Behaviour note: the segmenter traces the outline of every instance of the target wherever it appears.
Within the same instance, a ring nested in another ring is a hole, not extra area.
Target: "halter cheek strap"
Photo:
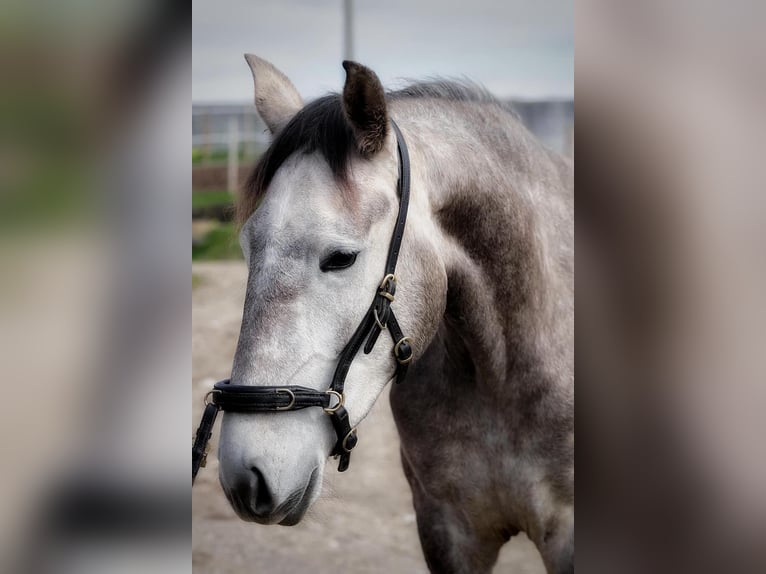
[[[407,217],[410,193],[410,163],[407,146],[397,124],[391,120],[397,142],[399,173],[398,182],[399,210],[388,253],[384,275],[371,304],[363,319],[341,352],[329,389],[324,391],[298,386],[259,386],[231,385],[229,379],[216,383],[206,397],[206,406],[193,443],[192,471],[193,483],[200,467],[204,467],[214,424],[219,411],[246,413],[294,411],[310,407],[321,407],[330,418],[338,439],[331,454],[340,459],[338,469],[341,473],[348,468],[351,452],[358,442],[356,429],[351,427],[348,412],[345,407],[344,385],[351,364],[362,346],[366,355],[372,351],[382,331],[387,330],[393,342],[393,354],[396,361],[395,381],[401,383],[413,358],[413,350],[410,338],[403,335],[391,304],[395,301],[397,279],[395,273]]]

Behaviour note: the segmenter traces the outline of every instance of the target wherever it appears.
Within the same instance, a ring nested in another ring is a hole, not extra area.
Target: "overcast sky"
[[[355,40],[354,59],[374,69],[387,88],[403,85],[403,80],[435,76],[466,76],[483,84],[499,97],[572,97],[574,67],[573,0],[354,0]],[[289,76],[306,100],[341,88],[343,79],[342,0],[193,0],[193,81],[192,96],[194,102],[243,102],[252,100],[252,78],[243,57],[244,52],[252,52],[270,61]]]

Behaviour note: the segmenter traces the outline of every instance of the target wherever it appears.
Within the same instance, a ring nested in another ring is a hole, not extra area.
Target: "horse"
[[[289,78],[267,61],[251,54],[245,56],[254,77],[256,108],[272,135],[271,145],[257,163],[238,199],[239,241],[249,269],[243,315],[230,381],[240,386],[297,385],[322,391],[332,378],[340,353],[369,308],[369,297],[378,289],[398,211],[399,158],[394,121],[409,149],[411,176],[409,214],[400,249],[392,307],[411,343],[413,359],[405,382],[392,386],[389,398],[399,436],[402,466],[412,492],[418,532],[428,569],[435,573],[490,573],[504,542],[523,531],[537,547],[549,574],[574,571],[573,168],[570,161],[547,149],[526,130],[511,109],[475,83],[432,80],[387,93],[372,69],[346,60],[344,89],[305,104]],[[336,445],[335,430],[319,408],[277,413],[224,412],[219,447],[219,482],[239,518],[262,524],[296,525],[319,495],[327,462]],[[398,367],[391,343],[382,337],[369,354],[360,354],[350,367],[343,398],[353,428],[362,422]]]

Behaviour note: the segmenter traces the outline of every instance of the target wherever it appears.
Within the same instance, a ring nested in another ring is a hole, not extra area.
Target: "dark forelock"
[[[345,117],[339,94],[330,94],[309,103],[291,119],[285,127],[278,132],[269,148],[261,157],[247,181],[238,207],[238,219],[242,224],[255,209],[277,171],[288,158],[297,153],[307,153],[319,152],[328,164],[336,180],[344,183],[347,179],[347,170],[351,156],[357,153],[356,141],[351,128]]]

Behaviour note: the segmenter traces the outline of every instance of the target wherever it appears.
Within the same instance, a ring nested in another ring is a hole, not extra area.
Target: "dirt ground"
[[[299,525],[293,527],[263,526],[243,522],[236,517],[218,485],[217,432],[214,437],[207,467],[201,470],[193,490],[193,569],[195,573],[335,574],[339,571],[355,574],[427,573],[418,539],[410,491],[403,474],[398,454],[399,441],[390,411],[388,395],[386,391],[359,430],[360,442],[349,470],[341,475],[328,463],[322,497]],[[194,263],[192,270],[198,281],[193,291],[193,389],[192,434],[201,414],[204,395],[214,381],[228,376],[237,340],[244,296],[246,270],[242,262]],[[545,570],[534,546],[522,535],[504,546],[494,572],[541,573]]]

